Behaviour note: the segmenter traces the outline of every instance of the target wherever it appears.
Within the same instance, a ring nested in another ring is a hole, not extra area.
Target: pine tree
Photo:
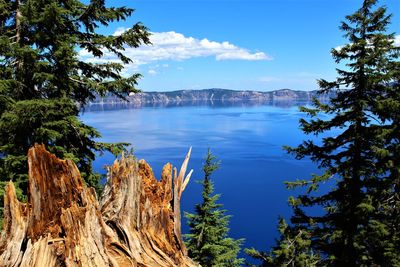
[[[279,232],[281,236],[277,242],[277,246],[273,247],[270,252],[260,252],[253,248],[251,249],[245,249],[246,254],[247,254],[254,259],[261,261],[261,267],[278,266],[305,267],[312,267],[319,266],[320,260],[320,255],[315,254],[310,247],[311,241],[311,237],[309,231],[305,231],[304,229],[297,227],[290,227],[283,218],[280,218],[279,223]],[[253,267],[258,265],[248,264]]]
[[[303,133],[317,135],[325,134],[319,143],[309,140],[295,148],[286,148],[299,159],[310,157],[324,173],[320,175],[314,175],[309,179],[288,183],[288,187],[306,187],[306,193],[289,200],[294,211],[289,228],[293,229],[281,237],[278,247],[283,247],[288,237],[293,239],[293,230],[301,230],[304,236],[309,236],[309,256],[312,252],[322,257],[317,266],[395,266],[399,264],[399,155],[400,134],[399,125],[400,102],[398,81],[399,77],[399,48],[394,46],[394,34],[387,34],[387,27],[390,23],[391,15],[386,15],[386,7],[375,7],[377,0],[365,0],[359,10],[347,17],[340,27],[349,43],[341,48],[331,50],[336,63],[345,63],[346,69],[337,69],[339,78],[332,82],[320,80],[320,94],[336,90],[336,96],[330,99],[329,103],[321,103],[315,99],[313,108],[301,108],[312,118],[300,120]],[[336,184],[328,192],[318,193],[318,187],[327,182]],[[271,253],[269,259],[279,263],[281,254]],[[323,120],[319,114],[325,114],[329,119]],[[335,135],[329,134],[332,130],[341,132]],[[291,260],[292,255],[288,254],[284,261]],[[319,207],[321,212],[314,212]],[[301,259],[296,256],[295,260]]]
[[[230,216],[225,215],[226,210],[221,209],[222,205],[216,203],[220,196],[219,194],[213,195],[214,190],[214,186],[210,176],[219,166],[219,162],[216,161],[216,157],[214,157],[209,149],[203,166],[204,178],[201,182],[203,186],[203,190],[202,194],[203,200],[201,204],[196,205],[194,214],[186,213],[185,216],[188,220],[188,224],[190,228],[190,233],[185,236],[187,240],[186,243],[190,257],[204,267],[219,266],[240,266],[245,260],[237,257],[244,239],[236,240],[228,237],[228,226]]]
[[[372,236],[368,233],[365,237],[370,239],[371,246],[377,251],[376,255],[382,257],[387,266],[400,266],[400,257],[399,253],[400,243],[400,62],[399,61],[381,66],[381,73],[390,75],[388,80],[387,78],[386,85],[382,88],[385,93],[377,97],[378,101],[375,107],[375,111],[384,124],[380,132],[380,138],[384,140],[384,144],[380,147],[376,148],[379,160],[377,164],[387,172],[380,181],[374,196],[375,201],[374,203],[378,208],[374,218],[376,220],[374,227],[378,229],[378,233],[384,231],[385,235]]]
[[[17,187],[19,197],[23,199],[26,194],[27,184],[27,151],[35,143],[43,143],[53,153],[62,158],[73,160],[78,166],[88,185],[98,187],[99,183],[99,175],[94,173],[92,166],[96,153],[107,150],[116,153],[120,152],[126,144],[108,144],[95,141],[100,135],[96,130],[80,121],[78,117],[80,108],[97,95],[114,94],[122,97],[131,92],[136,92],[135,86],[140,75],[136,74],[126,77],[122,75],[123,65],[133,61],[122,54],[126,47],[137,47],[144,43],[149,44],[149,34],[144,26],[139,22],[119,36],[99,34],[99,27],[104,27],[115,21],[125,20],[133,14],[133,9],[122,7],[107,7],[104,0],[92,0],[88,3],[75,0],[56,1],[52,0],[0,0],[0,162],[1,196],[6,181],[12,180]],[[112,53],[118,58],[119,62],[94,63],[86,62],[77,55],[80,50],[85,50],[94,57],[101,58],[107,53]]]

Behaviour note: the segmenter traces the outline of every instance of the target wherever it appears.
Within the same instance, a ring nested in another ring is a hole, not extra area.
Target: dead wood
[[[188,258],[181,234],[181,219],[180,202],[182,194],[190,178],[191,172],[185,176],[190,154],[190,150],[186,157],[179,172],[168,163],[163,168],[160,182],[156,179],[150,166],[143,160],[137,161],[133,156],[123,157],[108,168],[108,179],[101,200],[97,199],[95,191],[84,184],[78,169],[72,161],[59,159],[47,151],[43,145],[36,145],[28,152],[29,174],[29,184],[28,203],[21,203],[17,200],[14,186],[11,181],[5,189],[4,212],[4,228],[0,237],[0,266],[171,266],[197,266]]]

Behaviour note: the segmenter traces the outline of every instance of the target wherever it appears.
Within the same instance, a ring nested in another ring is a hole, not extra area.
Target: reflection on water
[[[189,147],[194,146],[189,168],[194,168],[193,178],[183,195],[182,210],[192,211],[195,204],[201,202],[201,186],[194,181],[202,178],[202,161],[209,146],[222,163],[221,167],[214,175],[216,193],[222,193],[221,201],[232,216],[231,223],[231,235],[236,238],[246,237],[246,247],[265,249],[274,244],[274,239],[277,235],[276,224],[279,216],[288,216],[290,210],[287,204],[287,198],[294,192],[286,191],[283,181],[308,178],[311,172],[319,172],[309,160],[297,161],[281,149],[285,145],[295,146],[308,137],[304,136],[299,129],[298,120],[304,116],[298,109],[299,102],[275,102],[268,105],[251,102],[184,102],[146,106],[140,108],[128,104],[94,105],[87,107],[81,118],[86,123],[97,128],[102,135],[101,142],[127,142],[131,143],[138,158],[146,158],[159,178],[163,164],[169,161],[175,166],[180,165]],[[112,155],[106,154],[95,161],[95,169],[103,173],[103,164],[111,164],[113,160]],[[184,224],[184,231],[188,230]]]
[[[308,101],[285,100],[273,101],[245,100],[240,101],[206,100],[199,100],[193,101],[188,100],[184,101],[158,102],[150,103],[146,103],[142,104],[135,102],[130,102],[126,101],[122,102],[95,103],[85,106],[84,111],[103,111],[121,109],[127,109],[148,107],[167,108],[174,107],[201,106],[216,107],[214,108],[225,107],[243,107],[266,106],[266,105],[284,108],[289,108],[295,106],[299,106],[312,104]]]

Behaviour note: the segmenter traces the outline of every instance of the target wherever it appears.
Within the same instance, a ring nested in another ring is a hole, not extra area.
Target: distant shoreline
[[[175,106],[179,106],[179,104],[198,104],[202,102],[205,104],[209,104],[215,102],[228,104],[233,103],[264,104],[280,102],[282,103],[289,102],[310,102],[314,98],[324,101],[326,101],[336,93],[333,93],[318,95],[316,90],[312,91],[302,91],[287,89],[283,89],[265,92],[255,91],[240,91],[227,89],[211,88],[213,89],[191,90],[181,90],[165,92],[141,92],[127,96],[127,100],[114,96],[98,97],[94,100],[89,102],[87,106],[98,105],[114,105],[119,104],[139,107],[153,105],[161,106],[170,104]]]

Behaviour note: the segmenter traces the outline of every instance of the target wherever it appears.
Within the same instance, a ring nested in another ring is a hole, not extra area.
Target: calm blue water
[[[282,107],[269,105],[257,106],[240,105],[234,106],[205,105],[173,107],[149,107],[121,109],[104,109],[97,107],[97,111],[88,110],[80,116],[84,122],[97,128],[103,136],[101,140],[105,142],[127,142],[131,143],[138,158],[144,158],[152,167],[157,177],[159,178],[163,164],[170,162],[179,168],[190,146],[193,150],[189,168],[195,169],[192,179],[183,195],[182,210],[191,212],[195,204],[201,202],[201,187],[195,180],[201,179],[203,174],[201,168],[208,147],[221,161],[221,168],[214,173],[215,191],[221,194],[220,201],[232,216],[230,226],[231,230],[230,235],[235,238],[246,238],[245,247],[253,247],[267,251],[278,235],[276,228],[278,216],[289,217],[290,209],[287,203],[287,197],[295,192],[285,190],[284,181],[310,177],[310,173],[319,172],[309,160],[297,161],[281,149],[283,145],[298,146],[306,137],[300,132],[298,120],[305,116],[298,111],[298,106],[287,105]],[[104,172],[102,166],[113,163],[113,156],[105,155],[94,162],[98,171]],[[186,225],[182,231],[187,231]]]

